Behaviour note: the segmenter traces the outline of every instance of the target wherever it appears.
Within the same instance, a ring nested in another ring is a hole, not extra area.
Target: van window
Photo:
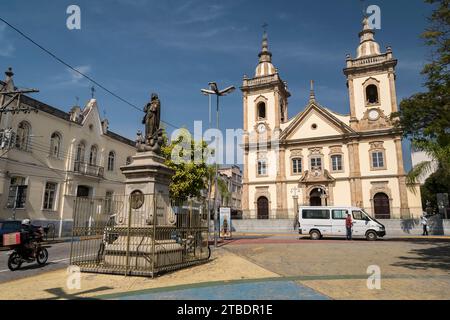
[[[339,209],[340,210],[333,210],[332,213],[333,219],[338,220],[345,220],[347,216],[348,211],[347,210],[343,210]]]
[[[368,221],[369,219],[360,211],[353,211],[353,219],[356,220]]]
[[[303,209],[302,215],[303,219],[330,219],[330,214],[329,210],[311,209],[305,209],[304,211]]]

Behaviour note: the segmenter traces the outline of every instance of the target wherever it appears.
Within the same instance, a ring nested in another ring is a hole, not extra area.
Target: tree
[[[161,150],[167,166],[175,170],[175,173],[169,186],[170,199],[177,201],[184,201],[190,198],[198,198],[202,196],[201,192],[207,187],[208,168],[206,163],[203,158],[204,153],[207,148],[207,144],[203,141],[195,142],[187,131],[187,130],[180,133],[177,139],[169,142],[167,137],[164,133],[164,144]]]
[[[221,196],[223,206],[227,206],[229,205],[231,193],[230,193],[226,179],[226,178],[219,176],[218,179],[218,190]]]
[[[428,4],[436,5],[429,19],[429,26],[422,35],[426,45],[430,47],[430,62],[423,68],[422,73],[426,79],[425,85],[426,92],[418,93],[400,102],[400,112],[393,114],[394,124],[403,131],[405,138],[411,139],[413,148],[417,150],[426,152],[437,164],[439,174],[446,178],[450,178],[450,76],[449,72],[450,54],[450,11],[449,6],[450,0],[425,0]],[[409,185],[415,184],[418,178],[432,170],[432,161],[426,161],[418,164],[412,169],[407,178]]]

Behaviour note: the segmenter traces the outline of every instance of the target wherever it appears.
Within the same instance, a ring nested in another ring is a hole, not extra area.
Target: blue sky
[[[210,81],[217,81],[220,86],[241,85],[243,74],[253,76],[261,43],[263,22],[268,22],[269,44],[274,63],[283,79],[287,81],[292,95],[289,102],[289,117],[293,116],[304,108],[308,98],[309,80],[315,79],[317,100],[323,105],[340,113],[349,113],[349,106],[345,78],[342,72],[347,52],[355,56],[362,17],[361,0],[284,1],[280,0],[255,1],[233,0],[222,1],[208,0],[163,0],[53,1],[47,0],[33,1],[15,0],[2,4],[0,16],[14,25],[54,53],[132,103],[142,108],[149,99],[151,92],[158,92],[162,101],[162,119],[178,126],[192,127],[194,120],[208,121],[207,100],[199,91]],[[90,98],[90,82],[74,74],[0,22],[0,71],[12,66],[15,72],[15,81],[17,86],[38,88],[41,92],[33,96],[67,112],[79,96],[82,105]],[[383,49],[390,44],[399,63],[397,70],[397,92],[400,100],[420,90],[423,82],[420,71],[427,57],[427,50],[419,36],[427,24],[426,18],[433,7],[420,0],[398,0],[394,1],[366,1],[366,5],[373,4],[380,5],[382,12],[382,28],[375,36]],[[135,110],[98,88],[96,94],[102,115],[105,111],[112,130],[133,139],[142,116]],[[222,99],[221,128],[242,128],[242,94],[237,90],[233,95]],[[82,21],[81,30],[68,30],[66,26],[66,8],[72,4],[80,5]]]

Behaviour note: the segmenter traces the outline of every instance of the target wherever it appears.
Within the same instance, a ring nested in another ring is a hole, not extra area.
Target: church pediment
[[[307,185],[308,184],[314,184],[318,183],[327,184],[333,183],[335,182],[335,178],[331,176],[331,175],[328,170],[314,169],[310,171],[308,170],[304,172],[299,182],[301,184]]]
[[[285,140],[293,140],[309,138],[314,138],[340,135],[354,132],[350,127],[336,117],[326,109],[315,103],[310,103],[307,108],[296,116],[292,122],[284,131],[281,138]]]

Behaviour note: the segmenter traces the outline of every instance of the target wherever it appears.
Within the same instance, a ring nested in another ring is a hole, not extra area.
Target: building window
[[[24,121],[20,123],[19,123],[17,131],[16,146],[17,149],[25,151],[29,151],[30,149],[30,144],[31,136],[30,138],[31,132],[31,128],[30,124]]]
[[[366,95],[367,103],[370,104],[378,104],[379,102],[378,88],[376,85],[372,84],[366,87]]]
[[[85,147],[84,143],[79,143],[77,147],[76,160],[76,162],[84,162],[85,154]]]
[[[336,171],[335,172],[339,171],[343,171],[342,159],[342,155],[332,155],[331,157],[332,171]]]
[[[26,199],[27,193],[27,188],[26,179],[22,177],[13,177],[11,179],[8,198],[7,205],[8,208],[17,208],[21,209],[25,208]]]
[[[57,183],[47,182],[45,188],[44,194],[43,209],[46,210],[54,210],[55,200],[56,197]]]
[[[61,141],[61,137],[60,134],[55,132],[51,135],[50,150],[50,156],[55,158],[59,158],[60,156]]]
[[[322,158],[320,157],[315,156],[310,158],[311,170],[316,169],[322,170]]]
[[[292,159],[292,173],[295,174],[301,174],[302,172],[302,159],[300,158],[296,158]]]
[[[115,154],[112,150],[109,154],[108,159],[108,165],[107,167],[108,171],[114,171]]]
[[[97,154],[98,150],[96,146],[95,145],[91,147],[89,159],[89,164],[92,165],[96,165],[97,163]]]
[[[257,106],[258,115],[258,119],[261,120],[262,120],[266,119],[266,104],[264,102],[260,102]]]
[[[105,209],[107,214],[112,214],[113,208],[113,196],[114,192],[112,191],[107,191],[105,197]]]
[[[267,175],[267,161],[265,160],[258,160],[258,175],[263,176]]]
[[[384,152],[380,151],[374,151],[376,152],[372,152],[372,167],[375,169],[382,169],[385,167],[384,156]]]

